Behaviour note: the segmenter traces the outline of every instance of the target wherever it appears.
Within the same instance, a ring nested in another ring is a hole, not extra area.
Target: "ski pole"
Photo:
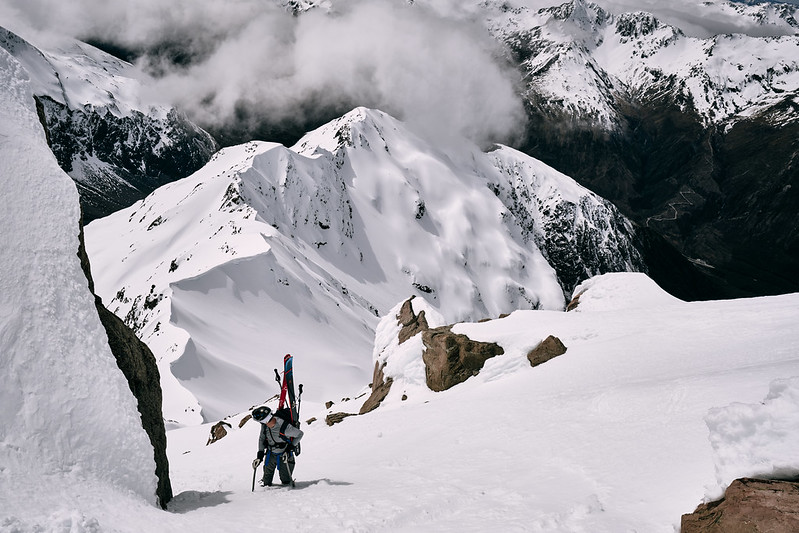
[[[297,398],[297,411],[298,423],[299,421],[299,417],[301,401],[301,398],[303,390],[303,385],[299,383],[298,391],[299,389],[299,394]]]
[[[291,452],[290,451],[286,451],[285,453],[286,457],[285,464],[286,471],[290,480],[290,485],[293,489],[295,486],[295,482],[293,478],[293,473],[292,473],[289,460]]]

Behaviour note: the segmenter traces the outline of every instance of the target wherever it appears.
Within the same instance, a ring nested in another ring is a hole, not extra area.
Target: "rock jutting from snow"
[[[386,397],[390,391],[393,381],[392,377],[384,378],[385,362],[381,365],[379,361],[375,361],[374,375],[372,385],[372,393],[362,406],[358,414],[365,414],[377,408]]]
[[[529,360],[532,367],[537,366],[565,353],[567,349],[560,339],[552,335],[549,335],[527,354],[527,359]]]
[[[799,531],[799,482],[742,478],[732,482],[721,500],[702,504],[692,513],[683,515],[680,529],[682,533],[747,533],[792,532]]]
[[[351,416],[358,416],[354,413],[336,412],[338,413],[332,413],[326,416],[325,421],[328,426],[331,426],[342,421],[344,419]]]
[[[130,390],[136,399],[142,426],[149,438],[152,446],[155,463],[155,473],[158,480],[156,491],[159,505],[164,509],[173,496],[169,472],[169,464],[167,454],[167,439],[162,411],[163,397],[160,382],[160,373],[153,353],[122,320],[107,309],[99,296],[95,295],[95,307],[108,338],[108,344],[116,360],[117,365],[127,380]],[[83,227],[81,223],[78,254],[83,272],[87,279],[89,291],[95,291],[90,262],[85,250]]]
[[[402,327],[398,335],[399,344],[401,344],[418,333],[426,331],[429,327],[425,317],[425,310],[420,311],[418,315],[414,313],[412,301],[415,296],[411,296],[402,306],[399,314],[397,318]]]
[[[422,338],[425,349],[423,353],[423,360],[425,364],[425,374],[427,386],[432,390],[438,392],[446,390],[466,380],[479,372],[487,359],[504,353],[504,349],[496,343],[489,343],[471,340],[466,335],[456,334],[451,331],[452,325],[426,330]]]
[[[223,421],[219,421],[211,427],[210,434],[208,439],[206,443],[206,446],[216,442],[223,438],[227,435],[227,428],[233,427],[230,424]]]

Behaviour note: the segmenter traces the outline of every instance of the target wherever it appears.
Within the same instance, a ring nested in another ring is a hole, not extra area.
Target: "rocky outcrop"
[[[219,421],[211,427],[210,435],[208,440],[206,446],[216,442],[221,439],[227,435],[227,428],[231,428],[230,424],[223,421]]]
[[[504,349],[495,343],[489,343],[471,340],[465,335],[452,333],[451,326],[445,326],[424,331],[422,339],[425,349],[423,353],[427,386],[434,391],[443,391],[477,374],[487,359],[504,353]]]
[[[799,483],[786,481],[762,480],[743,478],[732,482],[725,492],[724,498],[718,501],[702,504],[691,514],[683,515],[681,521],[681,533],[745,533],[790,532],[799,531]]]
[[[542,341],[532,350],[527,355],[527,357],[533,367],[537,366],[554,358],[565,353],[567,349],[560,339],[551,335]]]
[[[418,315],[413,311],[412,301],[416,296],[412,296],[403,303],[396,318],[401,327],[398,336],[399,345],[418,333],[427,331],[429,327],[423,310]],[[359,414],[364,414],[376,409],[389,393],[393,380],[391,377],[385,378],[384,374],[385,362],[376,361],[373,373],[372,387],[372,393],[360,409]]]
[[[349,413],[339,412],[337,413],[332,413],[326,416],[325,421],[328,426],[331,426],[337,423],[342,421],[345,417],[356,416],[358,415],[354,413]]]
[[[369,398],[365,401],[358,414],[364,414],[376,409],[388,394],[393,383],[392,377],[384,378],[384,373],[385,363],[381,364],[379,361],[375,363],[372,385],[372,392]]]
[[[404,302],[397,317],[398,321],[402,326],[398,336],[399,344],[403,343],[410,338],[419,333],[430,329],[425,317],[425,313],[422,309],[418,315],[413,312],[412,301],[415,296],[413,296]]]
[[[164,509],[173,496],[169,472],[169,465],[166,452],[167,442],[162,412],[162,391],[160,385],[160,376],[154,356],[148,347],[115,315],[105,308],[100,297],[95,295],[95,305],[99,316],[108,336],[108,343],[118,365],[128,382],[131,391],[136,399],[143,427],[148,436],[153,447],[154,457],[156,467],[155,471],[158,481],[156,492],[159,504]],[[86,253],[83,238],[83,231],[81,227],[78,255],[90,289],[94,294],[94,286],[88,257]]]

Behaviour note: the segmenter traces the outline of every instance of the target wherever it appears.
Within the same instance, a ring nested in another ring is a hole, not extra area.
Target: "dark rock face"
[[[470,340],[466,335],[451,333],[451,326],[429,329],[423,332],[423,343],[425,347],[423,358],[425,365],[427,386],[434,391],[441,391],[446,390],[478,373],[487,359],[504,353],[504,349],[495,343],[488,343]]]
[[[794,215],[799,208],[799,121],[780,120],[780,116],[795,115],[798,107],[789,98],[758,115],[741,120],[725,130],[723,126],[705,126],[700,117],[674,100],[644,96],[638,102],[617,102],[622,128],[610,134],[529,104],[530,124],[524,151],[563,172],[615,204],[627,216],[638,223],[650,249],[647,264],[651,278],[677,297],[694,300],[785,293],[799,291],[799,282],[792,273],[799,270],[799,222]],[[699,260],[693,264],[682,258],[679,263],[680,274],[659,265],[657,257],[666,255],[675,260],[678,254]]]
[[[187,176],[203,166],[217,149],[217,145],[210,135],[172,109],[163,120],[135,111],[129,116],[119,118],[108,109],[88,106],[82,109],[72,109],[45,96],[36,98],[39,112],[46,130],[48,142],[60,165],[77,183],[86,222],[102,217],[133,203],[164,184]]]
[[[108,343],[120,369],[126,378],[132,393],[137,400],[143,427],[147,434],[153,447],[156,468],[155,473],[158,479],[156,494],[160,506],[165,509],[167,504],[173,497],[169,475],[169,465],[166,452],[167,442],[162,413],[162,393],[160,385],[160,376],[154,356],[148,347],[115,315],[106,309],[99,296],[95,296],[95,304],[101,321],[108,335]],[[87,278],[90,290],[94,294],[94,286],[88,258],[85,251],[82,227],[78,255]]]
[[[794,532],[799,531],[799,483],[786,481],[761,480],[745,478],[734,481],[727,489],[722,500],[701,505],[691,514],[683,515],[681,521],[681,533],[741,533]]]
[[[550,335],[540,343],[532,350],[527,355],[527,357],[533,367],[537,366],[556,357],[565,353],[567,349],[560,339],[554,336]]]

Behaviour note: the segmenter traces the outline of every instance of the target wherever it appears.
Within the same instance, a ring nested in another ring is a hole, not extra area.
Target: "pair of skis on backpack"
[[[275,369],[275,378],[281,389],[278,408],[274,415],[284,420],[296,427],[300,428],[299,411],[303,384],[298,385],[299,396],[295,397],[293,370],[293,357],[288,353],[284,358],[284,368],[282,382],[279,371]],[[294,447],[295,455],[299,455],[300,451],[300,442]]]

